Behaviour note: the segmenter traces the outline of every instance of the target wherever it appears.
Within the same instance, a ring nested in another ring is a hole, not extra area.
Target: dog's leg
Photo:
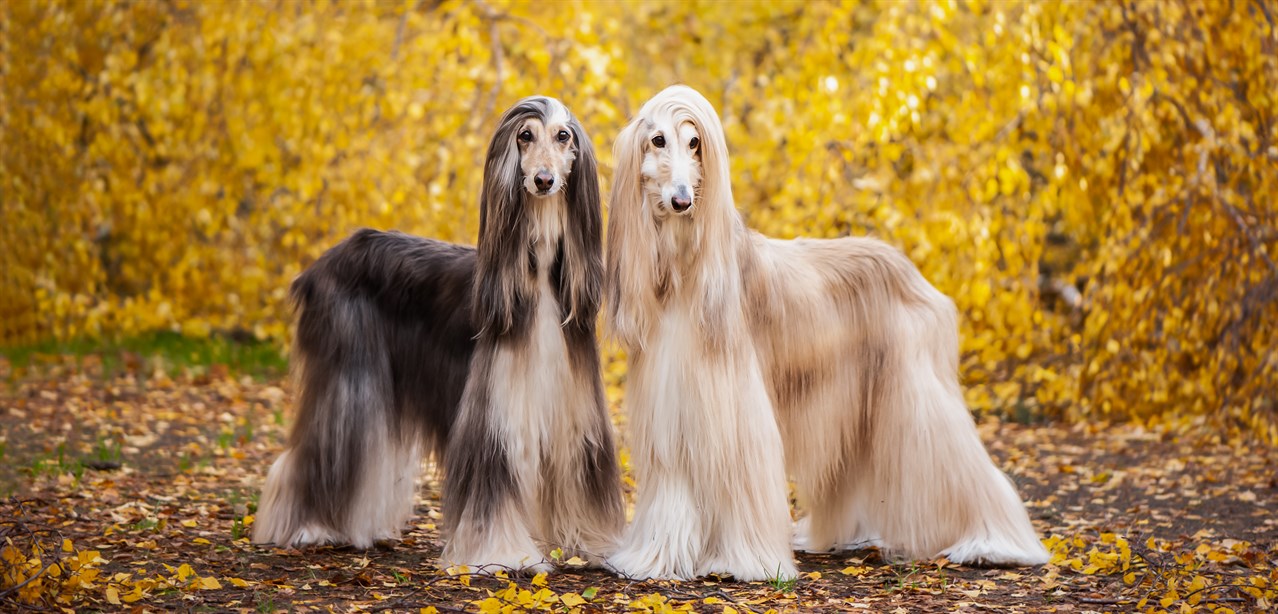
[[[943,554],[956,562],[969,563],[1034,565],[1049,559],[1012,484],[993,463],[978,436],[973,420],[963,400],[957,378],[957,331],[950,306],[948,314],[940,303],[929,311],[902,310],[894,331],[898,342],[883,373],[884,381],[880,407],[871,408],[877,423],[866,462],[872,467],[873,485],[867,491],[866,514],[889,550],[913,558],[927,558]]]
[[[793,540],[792,544],[795,550],[814,553],[828,552],[843,545],[840,535],[856,533],[857,515],[856,502],[843,493],[832,488],[822,492],[802,497],[808,501],[803,505],[806,514],[795,523]],[[810,490],[805,490],[800,486],[801,492],[810,494]]]
[[[864,398],[864,392],[847,386],[865,371],[855,355],[838,361],[838,368],[809,389],[802,403],[779,409],[777,414],[785,435],[786,464],[793,476],[803,517],[795,523],[793,549],[808,552],[827,552],[834,549],[856,549],[876,544],[876,538],[865,518],[865,508],[873,494],[866,490],[875,468],[859,457],[867,437],[864,426],[850,422],[863,414],[847,411]]]
[[[712,499],[707,502],[714,519],[706,555],[698,570],[698,575],[716,574],[733,576],[738,581],[757,581],[798,576],[790,546],[790,520],[781,436],[762,377],[751,350],[743,350],[736,356],[746,364],[725,366],[732,370],[721,379],[728,387],[707,398],[707,407],[721,404],[733,411],[719,415],[720,441],[706,447],[717,448],[720,458],[708,457],[697,470],[704,480],[700,486]]]
[[[384,439],[384,446],[365,459],[365,475],[357,495],[352,502],[352,509],[347,530],[352,537],[352,543],[359,547],[368,547],[377,541],[398,539],[405,524],[412,516],[416,487],[416,478],[419,472],[421,459],[420,446],[414,441],[400,441],[398,436],[390,435]]]
[[[605,560],[605,566],[622,577],[635,580],[652,579],[690,579],[698,575],[697,564],[705,545],[703,512],[694,497],[692,485],[683,471],[653,467],[644,477],[647,484],[643,485],[635,511],[634,520],[627,530],[618,550]]]
[[[615,549],[626,518],[620,488],[621,479],[611,423],[604,394],[593,327],[561,327],[556,313],[544,320],[543,346],[554,348],[560,334],[566,335],[568,357],[546,361],[566,368],[560,388],[544,396],[555,397],[545,408],[545,419],[552,425],[541,454],[544,485],[537,494],[541,511],[541,534],[548,540],[548,549],[561,548],[565,559],[579,557],[598,567]]]
[[[292,449],[284,451],[270,467],[260,498],[252,539],[254,543],[273,544],[284,547],[338,542],[340,538],[333,532],[314,522],[309,520],[310,512],[301,506],[301,487],[297,482],[297,462]]]
[[[361,549],[371,547],[378,539],[397,538],[404,522],[411,513],[419,450],[415,434],[395,435],[390,364],[385,350],[378,342],[379,316],[368,302],[341,296],[319,307],[307,307],[299,320],[298,347],[300,366],[299,412],[290,437],[290,448],[272,465],[262,494],[253,541],[291,547],[327,543],[349,544]]]
[[[546,560],[531,537],[527,516],[529,511],[518,498],[512,496],[492,502],[493,508],[486,514],[465,513],[453,529],[442,554],[440,567],[459,571],[464,566],[468,572],[489,575],[499,572],[534,574],[553,571],[553,565]]]
[[[832,550],[855,550],[883,545],[878,535],[870,530],[870,525],[865,519],[865,505],[873,497],[872,493],[862,491],[853,480],[861,476],[849,475],[845,480],[821,491],[816,495],[804,495],[806,514],[795,523],[793,546],[796,551],[817,553],[828,552]],[[812,492],[799,486],[802,492]]]
[[[624,510],[618,487],[620,478],[611,439],[606,432],[595,432],[584,437],[574,446],[565,444],[560,447],[569,457],[565,459],[554,452],[548,478],[554,482],[541,492],[543,516],[548,525],[544,531],[554,545],[562,547],[565,558],[580,557],[593,566],[601,566],[605,558],[616,549],[620,532],[624,524]],[[599,420],[607,430],[606,416],[600,415]]]
[[[460,413],[446,451],[443,506],[446,542],[440,565],[445,568],[465,566],[473,573],[494,573],[498,571],[537,573],[552,570],[532,536],[532,528],[537,526],[537,506],[533,489],[538,486],[539,458],[536,435],[505,424],[512,418],[498,410],[504,398],[494,387],[509,385],[508,368],[493,368],[492,348],[481,348],[472,364],[472,373],[462,400]]]

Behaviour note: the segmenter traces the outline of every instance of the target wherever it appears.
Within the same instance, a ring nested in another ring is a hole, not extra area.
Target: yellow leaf
[[[477,603],[478,609],[481,613],[488,614],[496,614],[502,611],[506,604],[502,601],[492,597],[490,597],[480,602],[472,602],[472,606]]]
[[[200,578],[200,587],[204,589],[213,590],[221,589],[222,587],[217,578],[210,576]]]
[[[560,600],[566,607],[577,607],[588,602],[580,595],[576,593],[566,593],[560,596]]]
[[[537,574],[532,578],[531,583],[534,586],[538,586],[543,587],[547,585],[547,572],[542,572]]]
[[[113,605],[121,605],[121,603],[118,590],[114,587],[107,587],[105,592],[106,598],[109,603]]]

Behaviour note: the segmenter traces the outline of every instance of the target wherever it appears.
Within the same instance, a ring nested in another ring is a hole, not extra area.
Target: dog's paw
[[[540,562],[522,567],[519,571],[523,574],[533,576],[542,573],[553,573],[556,569],[553,563],[543,560]]]
[[[705,563],[699,571],[698,575],[706,576],[711,575],[730,576],[735,580],[741,582],[750,582],[779,580],[788,580],[798,577],[798,572],[792,559],[768,561],[760,558],[753,557],[743,560],[733,560],[721,557],[717,557]]]
[[[527,554],[505,553],[507,554],[480,557],[484,562],[461,563],[448,561],[441,561],[440,566],[452,575],[475,574],[489,576],[494,575],[499,571],[511,574],[532,576],[541,573],[552,573],[555,569],[554,565],[543,556],[535,553]]]
[[[828,552],[834,549],[832,544],[828,543],[824,544],[818,544],[812,534],[811,521],[809,517],[805,516],[794,523],[791,542],[793,550],[802,552],[815,553],[819,553]]]
[[[1044,564],[1050,559],[1048,552],[1039,543],[1026,547],[1019,547],[1004,540],[973,539],[964,540],[940,553],[955,563],[989,567],[1022,566],[1032,566]]]
[[[301,548],[311,546],[336,545],[342,545],[347,541],[325,528],[317,525],[306,525],[295,532],[291,539],[287,545],[292,547]]]
[[[688,580],[697,576],[691,561],[677,561],[671,560],[658,554],[652,555],[622,551],[607,558],[603,563],[603,567],[610,572],[622,578],[630,580],[646,580],[650,579],[671,580]]]

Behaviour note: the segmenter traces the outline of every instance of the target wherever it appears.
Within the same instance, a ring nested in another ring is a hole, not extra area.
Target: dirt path
[[[281,447],[289,399],[288,384],[230,377],[218,368],[174,380],[159,374],[104,377],[92,366],[66,364],[12,380],[0,403],[0,609],[276,610],[280,609],[500,611],[506,608],[599,611],[873,611],[877,612],[1006,611],[1266,610],[1278,602],[1278,489],[1275,450],[1209,434],[1189,423],[1151,430],[1133,426],[1020,426],[987,421],[980,426],[986,444],[1029,502],[1031,516],[1053,553],[1052,564],[1030,569],[978,569],[935,560],[906,565],[885,563],[875,550],[798,557],[803,576],[790,584],[738,583],[728,581],[630,582],[565,561],[561,572],[548,577],[508,579],[445,575],[433,565],[439,551],[437,483],[423,485],[412,527],[400,542],[366,552],[338,549],[276,550],[249,545],[247,535],[264,471]]]

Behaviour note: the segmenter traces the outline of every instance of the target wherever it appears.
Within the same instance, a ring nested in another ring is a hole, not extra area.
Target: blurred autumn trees
[[[1064,3],[960,2],[555,2],[130,2],[14,0],[0,5],[0,345],[167,329],[198,335],[234,330],[281,341],[288,335],[287,284],[308,262],[357,226],[395,228],[454,241],[474,242],[483,151],[498,114],[518,97],[540,92],[565,99],[592,134],[608,181],[612,137],[644,99],[670,83],[685,82],[705,92],[722,113],[730,140],[739,205],[758,229],[780,237],[873,234],[902,248],[963,313],[964,374],[971,406],[1019,417],[1127,418],[1207,416],[1224,428],[1244,428],[1278,444],[1278,122],[1278,9],[1267,0]]]

